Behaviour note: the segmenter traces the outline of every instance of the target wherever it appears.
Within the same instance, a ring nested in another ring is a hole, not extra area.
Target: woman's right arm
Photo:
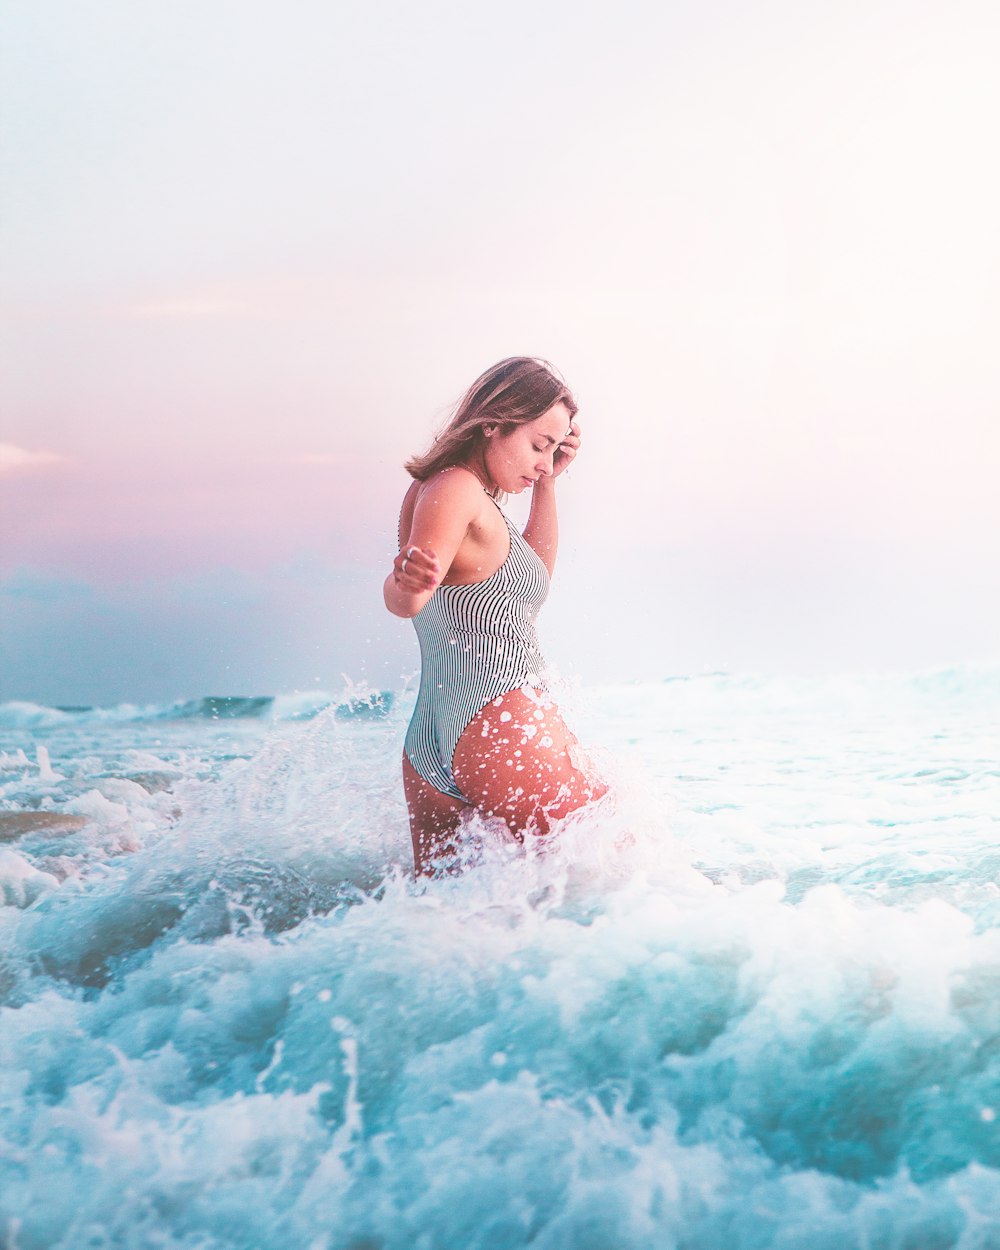
[[[411,618],[419,613],[449,570],[481,502],[483,489],[471,474],[443,472],[422,486],[415,506],[409,533],[393,563],[393,570],[385,580],[383,592],[386,606],[391,613],[403,618]]]

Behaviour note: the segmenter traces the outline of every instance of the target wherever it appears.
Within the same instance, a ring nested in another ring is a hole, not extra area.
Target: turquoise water
[[[1000,668],[892,677],[781,681],[719,674],[647,685],[564,689],[568,715],[616,785],[616,796],[545,844],[521,848],[474,829],[463,875],[421,884],[412,880],[397,761],[412,697],[329,700],[323,696],[60,711],[16,703],[0,706],[0,1230],[15,1250],[121,1247],[496,1250],[507,1247],[862,1250],[1000,1248]],[[22,812],[77,816],[75,825],[25,831],[8,819]]]

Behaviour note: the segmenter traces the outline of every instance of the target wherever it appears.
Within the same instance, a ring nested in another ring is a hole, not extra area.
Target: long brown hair
[[[425,481],[442,469],[467,462],[472,454],[482,444],[484,427],[492,425],[505,429],[537,419],[557,402],[565,403],[571,418],[577,413],[577,404],[565,383],[549,363],[541,359],[529,357],[510,357],[499,362],[483,373],[466,392],[450,420],[437,435],[426,453],[410,458],[404,467],[417,481]]]

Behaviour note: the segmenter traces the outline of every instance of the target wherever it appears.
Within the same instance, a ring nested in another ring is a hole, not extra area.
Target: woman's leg
[[[417,875],[427,872],[431,861],[442,855],[454,852],[453,836],[463,816],[469,809],[467,805],[440,792],[419,776],[404,752],[402,761],[404,792],[408,808],[415,867]]]
[[[465,729],[455,749],[452,770],[459,788],[478,809],[504,819],[515,836],[520,838],[527,832],[548,833],[551,820],[560,818],[608,792],[605,782],[587,775],[572,757],[578,742],[564,722],[556,706],[525,690],[513,690],[487,705]]]

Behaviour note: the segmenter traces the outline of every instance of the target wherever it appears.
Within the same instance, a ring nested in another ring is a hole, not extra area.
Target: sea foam
[[[519,846],[472,822],[461,875],[414,881],[397,767],[411,695],[378,716],[338,717],[334,703],[306,718],[187,718],[19,726],[6,734],[1,798],[11,808],[84,813],[86,825],[62,834],[38,829],[0,848],[9,904],[0,908],[0,1109],[0,1227],[17,1250],[94,1246],[382,1248],[610,1247],[985,1250],[1000,1245],[1000,900],[995,849],[1000,790],[990,705],[973,681],[924,675],[827,684],[724,677],[577,692],[576,724],[615,783],[614,796],[568,822],[556,837]],[[42,779],[40,743],[60,780]]]

